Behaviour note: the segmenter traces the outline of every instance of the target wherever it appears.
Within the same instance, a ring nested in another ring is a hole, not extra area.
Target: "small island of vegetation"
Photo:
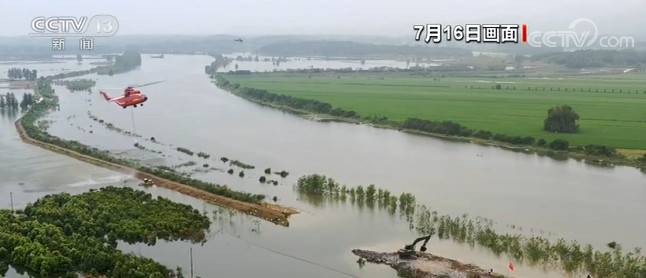
[[[254,169],[255,167],[256,166],[252,165],[242,162],[238,160],[232,160],[228,163],[230,163],[230,165],[239,167],[243,169]]]
[[[143,242],[152,245],[159,239],[170,240],[190,240],[198,242],[205,240],[205,232],[210,224],[209,219],[190,206],[176,203],[162,197],[154,198],[148,193],[127,188],[108,187],[73,196],[65,193],[46,196],[17,213],[6,210],[0,210],[0,274],[4,275],[10,265],[20,273],[26,272],[33,277],[78,277],[80,273],[85,276],[129,277],[182,277],[181,273],[172,270],[150,259],[130,254],[125,254],[116,248],[118,240],[132,243]]]
[[[193,156],[194,154],[194,152],[189,149],[182,147],[178,147],[175,149],[179,152],[185,153],[186,154],[190,156]]]
[[[95,86],[96,82],[95,80],[83,78],[81,79],[65,80],[61,82],[68,90],[73,91],[83,91],[88,90]]]
[[[98,72],[98,74],[109,75],[117,74],[122,73],[135,69],[141,65],[141,55],[139,52],[132,50],[127,50],[121,55],[115,56],[113,65],[106,67],[102,67]]]

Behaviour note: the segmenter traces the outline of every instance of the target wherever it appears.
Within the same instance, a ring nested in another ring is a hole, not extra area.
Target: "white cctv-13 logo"
[[[89,26],[94,26],[94,33],[88,32],[84,33],[87,35],[94,36],[110,36],[115,35],[119,27],[118,20],[114,16],[108,15],[95,15],[89,22]],[[86,30],[89,31],[91,30]]]
[[[118,20],[113,15],[94,15],[89,19],[85,16],[78,17],[66,16],[54,16],[48,17],[40,16],[33,19],[31,23],[31,28],[34,32],[29,34],[33,36],[70,36],[103,37],[115,35],[118,30],[119,26]]]

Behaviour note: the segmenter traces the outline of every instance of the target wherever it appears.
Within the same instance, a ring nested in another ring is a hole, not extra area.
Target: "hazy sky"
[[[166,1],[152,0],[136,1],[132,0],[86,1],[55,0],[45,1],[22,0],[18,1],[0,0],[0,36],[24,35],[30,32],[30,21],[36,16],[90,16],[96,14],[110,14],[116,16],[120,23],[119,34],[230,34],[243,36],[248,35],[279,34],[334,34],[407,36],[412,34],[412,24],[443,23],[527,23],[531,29],[542,28],[565,28],[574,18],[585,17],[594,20],[602,33],[618,33],[646,37],[646,14],[646,0],[537,0],[533,1],[511,0],[297,0],[236,0],[226,1],[200,0]]]

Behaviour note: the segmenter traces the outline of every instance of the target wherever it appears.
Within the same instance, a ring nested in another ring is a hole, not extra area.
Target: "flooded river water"
[[[122,249],[151,257],[169,266],[181,265],[187,271],[189,248],[193,248],[196,273],[202,277],[296,276],[319,277],[394,277],[396,273],[388,267],[368,264],[360,268],[350,249],[361,248],[388,251],[399,248],[416,236],[404,219],[381,210],[334,202],[312,203],[301,198],[292,187],[298,177],[310,173],[324,174],[350,185],[373,184],[396,193],[407,192],[415,194],[418,202],[446,214],[479,216],[493,219],[502,230],[513,224],[524,228],[514,232],[572,239],[601,248],[608,242],[616,240],[626,248],[646,246],[646,177],[638,170],[626,167],[600,168],[572,160],[559,161],[532,154],[516,153],[492,147],[446,141],[362,125],[315,122],[246,101],[217,88],[203,71],[212,60],[209,56],[165,55],[165,59],[152,59],[144,55],[141,68],[130,72],[111,76],[89,75],[98,82],[92,92],[70,92],[62,86],[55,86],[62,108],[48,116],[50,133],[155,165],[171,166],[193,161],[197,164],[180,168],[198,178],[227,185],[238,190],[276,196],[279,203],[297,208],[301,213],[290,218],[290,227],[283,227],[233,212],[163,189],[148,190],[192,205],[209,213],[215,219],[208,240],[203,246],[182,242],[160,242],[155,246],[121,244]],[[5,207],[9,206],[8,192],[13,192],[16,208],[51,192],[79,192],[106,184],[136,184],[130,178],[21,143],[13,127],[14,116],[3,114],[0,124],[0,190],[5,201],[0,202]],[[437,254],[506,273],[508,258],[495,256],[490,251],[448,241],[432,240],[428,249]],[[125,110],[102,99],[97,92],[101,88],[116,96],[127,84],[142,84],[161,80],[165,82],[141,88],[149,98],[144,107]],[[267,166],[275,170],[286,170],[291,174],[276,186],[258,183],[258,179]],[[246,170],[244,179],[224,172],[231,167],[218,159],[222,156],[254,165],[256,169]],[[520,265],[514,274],[520,277],[558,277],[564,274]],[[142,135],[136,138],[108,129],[91,119],[89,115]],[[174,150],[178,146],[211,154],[209,159],[191,157]],[[247,62],[244,69],[265,71],[272,64]],[[134,148],[135,142],[158,153]],[[293,67],[303,67],[302,60]],[[156,143],[145,139],[155,137]],[[306,61],[317,67],[316,61]],[[289,68],[290,61],[281,65]],[[337,67],[346,67],[343,61]]]

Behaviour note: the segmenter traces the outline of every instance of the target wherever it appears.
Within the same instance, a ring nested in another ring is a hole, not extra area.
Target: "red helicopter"
[[[129,86],[124,89],[124,95],[116,97],[111,97],[105,92],[100,90],[100,94],[108,101],[113,102],[125,109],[129,106],[137,107],[139,105],[143,106],[143,103],[148,100],[148,97],[144,94],[138,89],[133,86]],[[164,81],[157,81],[137,86],[140,87],[156,84]]]
[[[124,91],[124,95],[117,97],[110,97],[106,92],[100,91],[101,95],[108,101],[113,102],[125,109],[129,106],[138,107],[136,106],[140,104],[142,107],[144,102],[149,98],[145,95],[139,90],[133,87],[129,86]]]

